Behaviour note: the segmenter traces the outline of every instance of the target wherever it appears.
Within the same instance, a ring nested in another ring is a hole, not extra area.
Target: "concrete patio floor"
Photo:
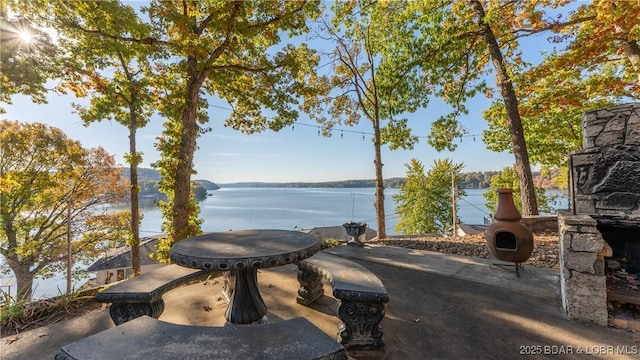
[[[489,260],[401,248],[371,245],[363,248],[344,246],[326,250],[359,263],[374,272],[383,282],[390,297],[382,327],[386,348],[379,358],[392,359],[512,359],[522,355],[534,355],[538,358],[636,359],[640,357],[640,335],[631,331],[602,327],[568,319],[562,310],[558,270],[525,266],[518,279],[513,269],[492,265]],[[335,337],[338,329],[337,307],[329,285],[325,285],[325,296],[311,308],[298,305],[295,300],[298,287],[296,266],[289,265],[277,268],[260,270],[258,276],[261,294],[268,307],[268,317],[271,322],[297,317],[305,317],[330,336]],[[10,344],[4,338],[0,343],[0,360],[53,358],[60,347],[113,326],[107,310],[91,312],[77,318],[21,333],[16,341]],[[222,277],[171,290],[165,297],[165,311],[159,318],[164,321],[185,324],[223,326],[226,305],[221,295]]]

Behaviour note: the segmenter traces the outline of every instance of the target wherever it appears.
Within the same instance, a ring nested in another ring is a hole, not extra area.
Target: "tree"
[[[162,157],[156,164],[162,175],[161,188],[169,200],[160,204],[166,219],[162,229],[168,234],[159,248],[160,258],[167,260],[168,251],[174,242],[199,233],[201,220],[197,218],[199,210],[193,195],[190,178],[194,174],[193,159],[198,136],[208,129],[204,126],[208,120],[206,95],[215,96],[229,102],[234,110],[224,124],[248,133],[270,129],[278,130],[293,122],[299,115],[293,107],[302,93],[315,91],[306,85],[307,78],[314,70],[319,58],[307,46],[286,44],[278,51],[273,47],[281,44],[281,35],[299,36],[307,30],[306,20],[319,15],[319,4],[315,2],[267,1],[220,1],[207,2],[185,1],[153,1],[139,10],[147,16],[151,33],[139,33],[137,25],[124,21],[112,27],[94,27],[84,22],[81,14],[76,14],[75,3],[104,10],[109,19],[114,19],[112,7],[124,6],[115,1],[85,2],[52,2],[46,1],[16,2],[15,6],[25,14],[38,14],[46,23],[70,27],[105,38],[149,47],[149,51],[163,58],[154,65],[155,76],[153,86],[158,89],[158,110],[165,118],[163,135],[157,145]],[[81,16],[70,18],[69,13]],[[271,113],[269,118],[262,111]]]
[[[482,194],[486,201],[485,205],[492,214],[496,211],[498,199],[497,189],[512,189],[514,196],[513,196],[516,207],[520,212],[522,208],[522,204],[518,195],[520,192],[519,181],[515,167],[505,167],[499,174],[495,175],[491,178],[491,185],[489,189]],[[547,213],[551,213],[553,210],[550,204],[553,198],[547,196],[544,188],[535,188],[537,202],[540,206],[540,211]]]
[[[378,238],[386,238],[384,199],[383,164],[381,153],[381,145],[388,144],[391,149],[402,148],[412,148],[418,139],[407,126],[407,119],[401,116],[414,111],[428,103],[428,85],[423,82],[424,77],[420,76],[420,68],[409,63],[411,59],[408,53],[386,58],[381,54],[394,52],[394,48],[386,48],[395,43],[389,40],[414,42],[413,32],[403,27],[395,27],[393,22],[401,7],[374,5],[367,1],[357,2],[336,2],[332,8],[334,16],[331,22],[323,19],[320,23],[319,37],[336,47],[329,56],[333,67],[332,74],[312,78],[312,85],[320,91],[305,98],[304,109],[310,116],[323,125],[325,134],[330,135],[331,128],[337,124],[355,125],[363,118],[371,122],[373,130],[374,162],[375,167],[377,231]],[[419,47],[412,50],[419,51]]]
[[[50,37],[47,33],[32,27],[29,21],[19,18],[9,18],[6,8],[0,4],[0,103],[11,104],[11,96],[17,94],[29,95],[34,103],[46,103],[46,81],[60,72],[55,60],[58,55],[57,49],[52,43]],[[0,113],[5,113],[4,109],[0,106]]]
[[[499,89],[503,99],[507,116],[507,124],[511,138],[511,150],[515,157],[515,165],[519,180],[522,209],[523,215],[538,215],[538,209],[528,153],[526,147],[523,128],[518,106],[518,101],[508,69],[497,39],[491,25],[487,19],[485,8],[479,0],[472,0],[471,4],[477,19],[480,32],[488,49],[495,70],[496,84]]]
[[[139,250],[140,238],[139,230],[140,218],[138,174],[137,169],[142,160],[143,153],[137,151],[136,140],[137,130],[146,126],[155,108],[156,100],[154,93],[151,63],[153,53],[149,47],[136,43],[126,42],[119,39],[128,35],[134,29],[137,37],[143,38],[151,33],[149,27],[142,23],[132,7],[113,3],[95,4],[78,2],[69,4],[76,10],[66,12],[67,17],[62,22],[66,24],[78,24],[81,18],[84,27],[80,29],[75,26],[64,26],[58,27],[64,37],[59,41],[75,54],[75,66],[69,68],[67,80],[63,82],[64,86],[73,90],[80,98],[91,94],[90,103],[86,107],[74,104],[75,108],[86,126],[97,121],[114,120],[129,129],[129,151],[124,157],[129,166],[131,232],[127,242],[132,252],[132,266],[134,275],[140,275],[141,263]],[[100,36],[86,30],[86,28],[99,28],[114,34],[116,38]],[[120,19],[117,23],[110,21],[112,17]],[[121,26],[124,22],[128,26]]]
[[[283,34],[298,35],[306,31],[306,20],[318,14],[318,3],[281,1],[237,2],[220,1],[208,3],[174,1],[170,2],[152,2],[148,11],[157,32],[163,34],[162,44],[177,61],[167,64],[162,74],[168,91],[161,99],[160,111],[167,119],[158,147],[163,157],[157,164],[162,175],[161,188],[168,196],[169,202],[162,205],[163,213],[172,220],[163,225],[169,236],[161,250],[166,253],[173,242],[200,232],[200,221],[191,216],[198,211],[191,187],[190,177],[193,173],[193,156],[198,135],[207,129],[201,127],[209,119],[206,114],[207,100],[201,96],[202,92],[217,96],[228,101],[234,110],[226,122],[229,127],[249,133],[270,129],[278,130],[297,119],[297,112],[291,106],[297,102],[296,96],[313,91],[306,83],[307,77],[313,72],[318,60],[312,51],[303,44],[297,46],[287,45],[277,52],[272,47],[280,42]],[[262,114],[263,108],[275,113],[269,118]]]
[[[68,2],[57,5],[54,19],[45,19],[44,24],[57,28],[59,37],[58,42],[59,48],[66,49],[69,55],[61,65],[66,70],[57,90],[64,93],[70,90],[78,97],[91,96],[89,106],[73,105],[86,126],[96,121],[113,120],[127,127],[129,131],[129,153],[125,155],[125,159],[130,166],[131,231],[127,244],[131,246],[133,271],[136,276],[140,273],[139,238],[140,211],[138,200],[139,190],[137,168],[142,160],[142,153],[137,152],[136,141],[136,131],[146,125],[155,108],[151,76],[150,58],[153,53],[149,47],[133,42],[122,41],[121,38],[131,35],[141,38],[149,36],[150,28],[142,23],[131,6],[122,6],[117,2]],[[91,29],[100,29],[113,35],[109,37],[102,37]],[[111,21],[116,18],[118,22]]]
[[[518,96],[521,100],[520,106],[527,145],[532,162],[541,164],[546,169],[563,168],[563,173],[567,173],[567,154],[582,148],[582,115],[588,111],[611,106],[622,101],[636,100],[640,98],[640,32],[635,21],[627,20],[640,18],[640,2],[631,2],[594,1],[582,4],[562,22],[566,26],[557,26],[552,29],[556,34],[552,39],[556,46],[537,66],[513,75]],[[485,115],[490,127],[484,135],[491,150],[504,151],[507,147],[504,113],[501,103],[495,101]]]
[[[483,91],[491,97],[493,92],[486,85],[485,81],[489,72],[495,72],[495,82],[501,96],[505,115],[504,120],[508,138],[509,150],[514,154],[517,172],[522,190],[523,215],[537,214],[538,210],[534,192],[533,179],[518,105],[518,98],[514,88],[513,74],[527,66],[518,47],[520,38],[553,28],[559,23],[546,15],[545,10],[551,5],[564,4],[568,1],[535,0],[519,0],[506,2],[471,0],[433,1],[410,4],[407,9],[408,24],[417,24],[416,33],[436,50],[424,57],[423,66],[428,69],[425,74],[437,88],[437,93],[448,103],[454,106],[453,114],[441,117],[433,123],[428,142],[437,149],[454,149],[452,140],[464,134],[464,128],[459,124],[458,115],[467,113],[465,101]]]
[[[400,189],[399,193],[392,196],[398,204],[396,211],[400,216],[395,230],[403,234],[452,233],[451,228],[453,222],[451,177],[453,172],[456,184],[461,183],[462,177],[460,172],[463,166],[462,164],[455,164],[449,159],[435,161],[431,169],[426,174],[422,163],[412,158],[410,163],[404,165],[407,167],[406,182]],[[457,197],[465,195],[464,190],[459,190]]]
[[[80,234],[72,242],[72,250],[77,260],[90,259],[98,254],[102,246],[111,239],[121,240],[122,228],[111,228],[115,224],[121,224],[120,214],[110,211],[107,206],[116,203],[123,198],[127,187],[120,177],[120,170],[114,166],[114,158],[99,148],[86,150],[79,143],[68,138],[59,129],[36,123],[23,123],[1,120],[0,127],[0,222],[2,229],[0,236],[0,251],[15,274],[17,282],[17,300],[31,300],[33,278],[37,276],[48,277],[67,261],[67,224],[72,223],[74,233]]]

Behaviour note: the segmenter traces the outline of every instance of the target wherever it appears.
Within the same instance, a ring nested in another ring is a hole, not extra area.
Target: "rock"
[[[369,241],[369,243],[376,244],[439,252],[458,255],[485,258],[490,258],[484,233],[476,234],[459,237],[443,237],[429,236],[421,237],[396,235],[382,240]],[[544,233],[534,234],[534,249],[532,255],[524,264],[533,266],[559,269],[559,247],[558,234],[554,232],[546,232]]]

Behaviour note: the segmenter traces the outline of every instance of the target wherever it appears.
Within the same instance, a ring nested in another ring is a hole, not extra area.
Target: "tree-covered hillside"
[[[324,182],[292,182],[278,183],[256,182],[241,182],[220,184],[220,186],[225,188],[244,187],[264,187],[262,188],[275,187],[310,188],[360,188],[375,187],[375,181],[372,179],[361,179],[359,180],[351,180]],[[487,171],[483,172],[470,172],[461,174],[462,180],[458,185],[462,188],[469,189],[480,189],[489,188],[492,177],[499,174],[499,171]],[[537,187],[548,189],[559,188],[552,182],[554,175],[543,175],[539,172],[533,172],[534,182]],[[406,178],[396,177],[383,180],[385,188],[398,188],[405,184]]]
[[[166,196],[159,191],[159,187],[160,175],[158,171],[154,169],[144,168],[139,168],[138,171],[139,180],[138,181],[140,188],[139,196],[142,198],[157,200],[166,200]],[[212,190],[216,190],[220,188],[217,184],[208,180],[192,180],[195,185],[194,194],[197,199],[201,200],[207,197],[207,191]],[[122,168],[123,176],[128,177],[129,175],[129,168]]]

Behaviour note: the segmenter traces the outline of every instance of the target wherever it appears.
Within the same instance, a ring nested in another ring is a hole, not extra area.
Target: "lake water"
[[[249,229],[262,228],[285,229],[307,229],[315,227],[340,225],[351,220],[358,222],[366,222],[370,228],[376,229],[376,217],[374,205],[375,197],[375,188],[222,188],[218,190],[209,192],[210,196],[200,203],[201,217],[204,221],[202,227],[203,231],[224,231],[232,229]],[[482,224],[490,215],[482,195],[487,189],[466,189],[467,195],[458,200],[458,215],[463,223],[474,224]],[[140,236],[158,234],[162,222],[160,211],[157,207],[145,207]],[[395,234],[394,228],[398,220],[392,195],[398,193],[399,189],[385,189],[386,230],[388,234]],[[567,208],[566,195],[559,199],[556,208]]]
[[[338,226],[350,221],[365,222],[373,229],[377,228],[374,204],[375,198],[375,188],[223,188],[209,192],[210,196],[200,202],[201,217],[204,221],[202,227],[204,232],[263,228],[293,230],[329,226]],[[484,218],[491,216],[485,206],[485,201],[482,195],[487,189],[466,189],[467,196],[458,199],[458,216],[463,223],[472,224],[484,224]],[[155,206],[144,206],[140,233],[141,237],[159,234],[162,222],[160,210]],[[36,281],[34,292],[36,298],[44,296],[55,296],[66,289],[66,281],[63,275],[56,278]],[[386,230],[388,235],[395,234],[394,228],[398,220],[392,195],[398,193],[399,189],[385,189]],[[552,192],[560,196],[554,208],[561,209],[567,208],[566,192]],[[85,283],[86,278],[75,284]]]

